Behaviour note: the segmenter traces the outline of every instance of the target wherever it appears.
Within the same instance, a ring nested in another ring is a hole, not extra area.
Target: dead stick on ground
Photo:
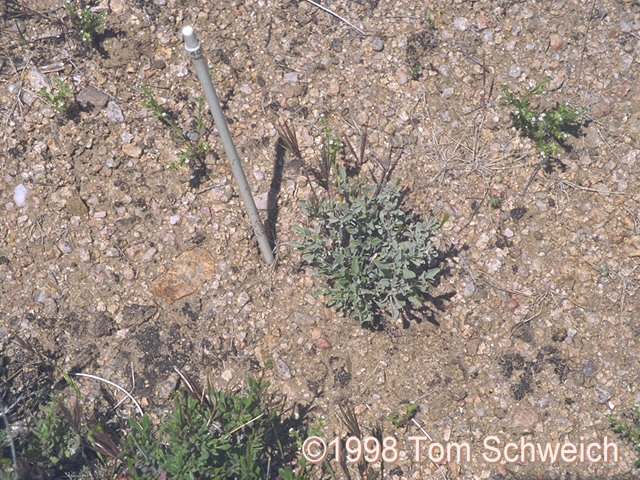
[[[509,336],[511,338],[514,334],[517,329],[528,323],[539,316],[540,316],[541,312],[539,312],[518,323],[512,327],[511,332]]]
[[[506,292],[526,296],[532,296],[532,293],[527,292],[518,290],[516,290],[501,286],[491,280],[489,274],[483,271],[480,272],[483,277],[484,282],[494,288]]]
[[[610,191],[606,191],[593,188],[585,187],[578,185],[566,180],[561,180],[559,183],[573,188],[585,191],[602,194],[603,195],[631,195],[626,192]]]
[[[367,34],[362,30],[350,22],[348,20],[329,9],[317,3],[312,0],[305,0],[309,3],[332,15],[345,23],[351,27],[363,36],[367,36]]]

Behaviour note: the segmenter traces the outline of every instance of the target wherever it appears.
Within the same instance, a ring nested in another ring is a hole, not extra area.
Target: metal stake
[[[225,151],[230,163],[231,169],[239,188],[240,193],[259,245],[263,258],[267,264],[273,264],[274,256],[270,245],[243,170],[216,93],[205,61],[202,52],[200,43],[191,26],[184,26],[182,32],[185,43],[185,49],[193,60],[197,74],[206,98]]]

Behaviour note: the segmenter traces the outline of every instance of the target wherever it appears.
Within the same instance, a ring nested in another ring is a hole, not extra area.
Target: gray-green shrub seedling
[[[302,210],[311,221],[311,227],[294,227],[302,236],[302,241],[294,244],[301,252],[304,260],[317,267],[318,273],[330,276],[327,285],[318,292],[329,296],[328,305],[346,313],[361,323],[373,323],[381,319],[385,312],[395,319],[403,312],[422,307],[430,286],[439,269],[432,266],[437,254],[430,238],[442,223],[435,219],[425,222],[419,221],[417,217],[403,208],[403,195],[398,181],[390,182],[380,189],[348,181],[344,166],[338,166],[334,183],[337,197],[317,202],[302,202]]]

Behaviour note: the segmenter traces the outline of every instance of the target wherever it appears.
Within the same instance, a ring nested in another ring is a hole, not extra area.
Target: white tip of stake
[[[190,52],[197,51],[200,47],[200,43],[196,36],[195,36],[193,28],[188,25],[182,28],[182,33],[185,43],[185,49]]]

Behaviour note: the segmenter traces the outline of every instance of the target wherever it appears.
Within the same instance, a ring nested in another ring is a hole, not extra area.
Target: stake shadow
[[[267,235],[272,249],[275,249],[277,238],[277,223],[279,211],[278,200],[282,184],[286,150],[283,140],[279,137],[276,143],[272,179],[267,197],[267,217],[264,223],[265,231]]]

